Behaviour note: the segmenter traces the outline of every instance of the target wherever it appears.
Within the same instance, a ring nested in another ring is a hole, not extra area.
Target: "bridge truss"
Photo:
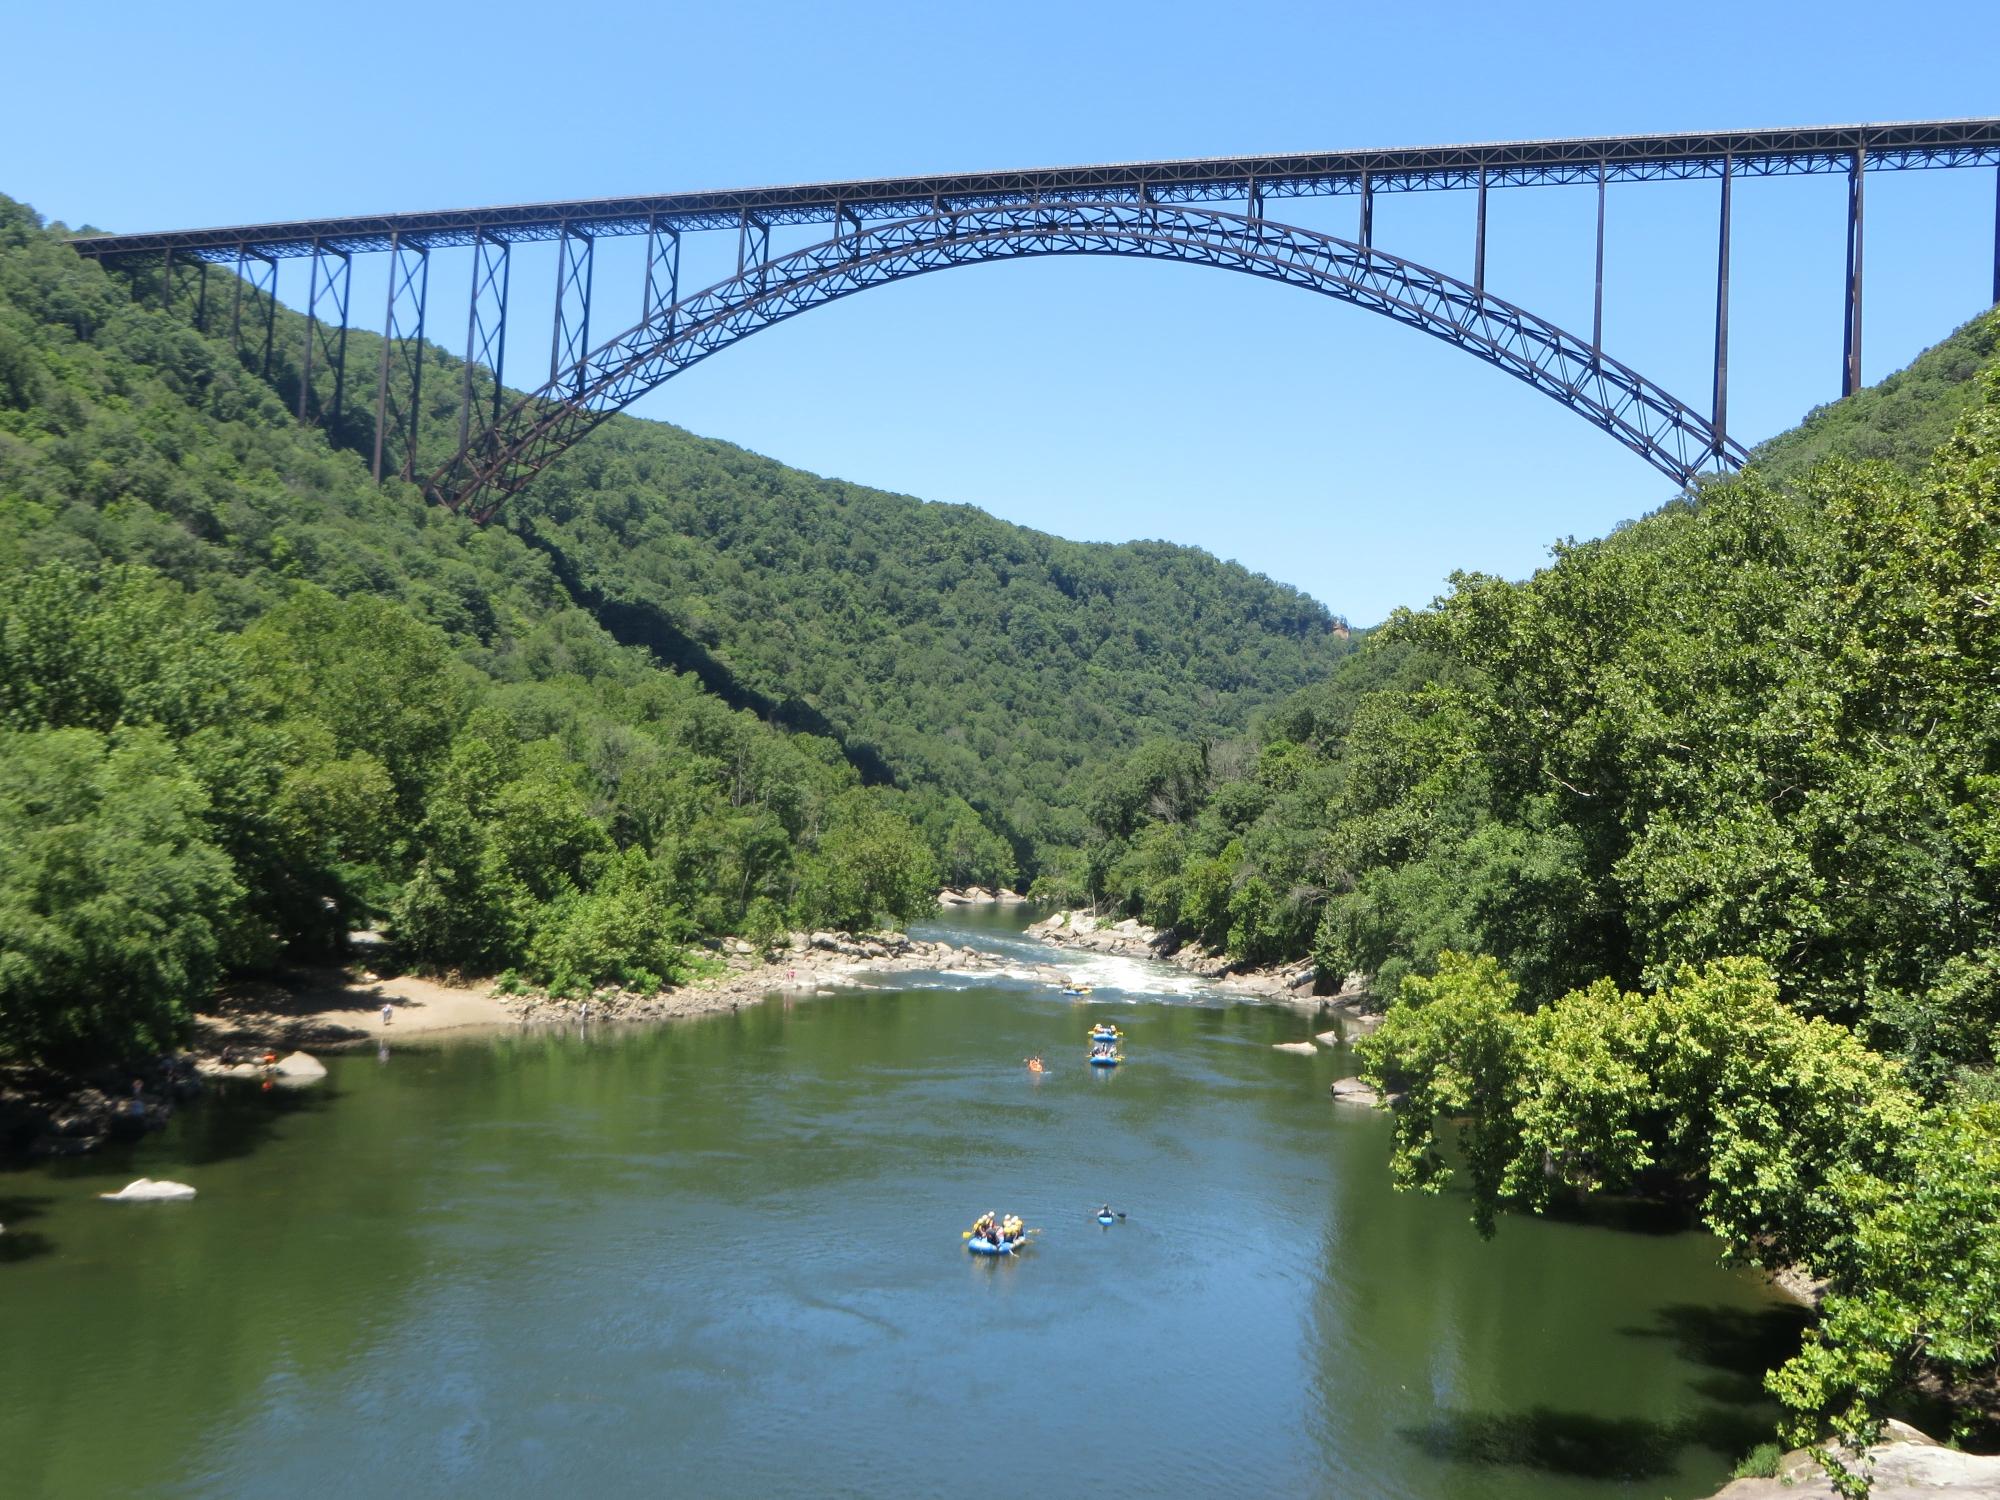
[[[565,447],[652,386],[749,333],[856,290],[951,265],[1030,255],[1115,254],[1213,265],[1305,287],[1409,323],[1508,371],[1592,421],[1681,483],[1705,466],[1734,467],[1744,456],[1726,428],[1732,188],[1738,178],[1843,173],[1848,182],[1841,394],[1860,387],[1865,176],[1875,171],[2000,166],[2000,120],[1956,120],[1218,158],[856,181],[78,238],[75,249],[110,264],[157,267],[163,300],[186,299],[201,326],[216,314],[206,275],[211,264],[235,270],[228,322],[241,350],[270,373],[280,263],[309,258],[299,416],[341,426],[351,258],[386,252],[392,264],[374,412],[374,471],[415,477],[420,356],[431,250],[469,248],[474,264],[456,458],[430,478],[434,495],[483,518]],[[1606,185],[1692,179],[1718,182],[1715,356],[1706,417],[1602,354]],[[1597,253],[1591,338],[1569,334],[1485,291],[1487,200],[1492,189],[1550,183],[1596,189]],[[1375,248],[1373,201],[1380,193],[1467,190],[1475,197],[1470,280],[1455,279]],[[558,279],[548,384],[509,406],[499,389],[513,245],[554,241]],[[647,236],[641,322],[608,343],[590,346],[596,241],[624,235]],[[1357,196],[1357,236],[1346,241],[1272,220],[1274,200],[1321,195]],[[680,292],[682,236],[734,231],[737,274],[687,298]],[[830,225],[830,240],[774,255],[773,227]],[[2000,303],[2000,174],[1996,174],[1993,299]],[[312,386],[314,366],[332,370],[332,404],[323,408]],[[473,379],[476,367],[495,373],[490,397]]]

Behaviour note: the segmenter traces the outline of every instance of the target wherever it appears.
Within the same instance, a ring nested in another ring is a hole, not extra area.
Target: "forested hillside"
[[[834,737],[869,783],[894,786],[925,831],[947,882],[995,884],[1031,879],[1050,846],[1072,846],[1083,836],[1082,787],[1098,765],[1153,736],[1237,733],[1250,714],[1324,675],[1350,647],[1346,626],[1312,598],[1198,550],[1164,543],[1080,544],[1008,524],[969,507],[935,504],[819,477],[658,422],[616,416],[509,503],[498,524],[531,541],[565,594],[617,639],[697,677],[712,693],[773,723]],[[421,473],[448,459],[456,439],[464,365],[443,349],[424,348]],[[350,536],[301,507],[281,527],[306,574],[342,594],[373,586],[344,561]],[[279,308],[271,384],[289,408],[298,402],[303,320]],[[350,382],[347,415],[331,436],[337,447],[373,452],[372,402]],[[361,329],[349,332],[348,365],[371,391],[381,340]],[[142,268],[129,279],[149,306],[161,301],[158,271]],[[314,372],[315,404],[330,409],[333,381],[323,362]],[[473,369],[480,401],[493,396],[488,373]]]
[[[932,854],[889,790],[869,788],[832,738],[780,732],[614,639],[568,595],[548,557],[501,527],[481,529],[425,504],[407,487],[378,492],[355,455],[331,449],[221,342],[131,298],[123,282],[78,257],[18,205],[0,199],[0,1058],[89,1058],[165,1043],[218,975],[332,947],[353,922],[386,921],[414,963],[492,973],[510,967],[556,989],[655,984],[686,968],[692,943],[725,931],[762,936],[795,922],[857,926],[926,909],[936,885]]]
[[[1525,583],[1462,574],[1435,610],[1399,615],[1334,675],[1268,715],[1247,743],[1153,742],[1105,775],[1089,803],[1094,836],[1062,875],[1075,889],[1255,959],[1313,953],[1325,979],[1361,970],[1389,1009],[1364,1051],[1373,1080],[1399,1093],[1397,1174],[1411,1186],[1463,1180],[1488,1233],[1500,1208],[1539,1209],[1578,1188],[1690,1197],[1735,1254],[1830,1279],[1826,1315],[1804,1352],[1772,1377],[1803,1443],[1833,1428],[1859,1442],[1922,1389],[1950,1397],[1967,1432],[1990,1423],[2000,1324],[2000,489],[2000,310],[1992,311],[1898,377],[1766,447],[1772,461],[1600,540],[1563,548]]]
[[[1753,452],[1753,462],[1769,476],[1793,480],[1824,459],[1881,460],[1910,473],[1922,467],[1981,395],[1976,375],[2000,361],[2000,325],[1989,315],[1972,320],[1898,372],[1848,398],[1813,409],[1799,426],[1767,441]]]
[[[557,549],[605,606],[599,616],[670,655],[684,645],[725,667],[734,686],[830,729],[903,785],[938,787],[968,801],[1030,861],[1045,842],[1079,837],[1077,772],[1154,735],[1235,733],[1251,713],[1329,670],[1346,648],[1345,633],[1314,600],[1196,550],[1153,541],[1115,546],[1078,544],[1004,523],[970,507],[929,504],[807,475],[655,423],[614,421],[558,464],[510,512],[510,522]],[[962,868],[964,878],[1012,873]]]
[[[282,308],[271,380],[161,299],[158,277],[113,275],[78,257],[22,206],[0,198],[0,1054],[69,1055],[163,1040],[216,975],[335,944],[351,923],[385,922],[418,964],[521,975],[559,989],[670,978],[701,939],[799,924],[856,926],[923,910],[938,880],[1004,882],[1029,875],[1039,842],[1081,835],[1077,771],[1150,732],[1217,733],[1320,671],[1346,649],[1346,631],[1308,598],[1187,548],[1075,545],[952,508],[830,482],[655,424],[619,419],[551,474],[505,523],[480,529],[425,503],[412,486],[369,484],[365,401],[331,434],[296,423],[302,321]],[[428,348],[428,438],[449,439],[463,367]],[[349,370],[372,370],[380,341],[354,333]]]

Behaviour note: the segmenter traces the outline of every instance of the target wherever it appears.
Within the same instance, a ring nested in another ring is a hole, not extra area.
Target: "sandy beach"
[[[297,969],[279,979],[246,982],[226,987],[197,1018],[196,1050],[213,1054],[229,1043],[311,1049],[355,1045],[374,1040],[568,1021],[584,1013],[603,1021],[649,1021],[682,1018],[733,1010],[775,991],[810,997],[850,985],[858,975],[919,968],[976,969],[993,965],[994,959],[975,950],[902,938],[856,939],[847,934],[825,935],[839,946],[818,947],[801,933],[803,944],[768,960],[739,952],[724,957],[725,971],[653,995],[603,991],[587,1000],[496,994],[489,983],[451,983],[409,975],[379,976],[362,965]]]

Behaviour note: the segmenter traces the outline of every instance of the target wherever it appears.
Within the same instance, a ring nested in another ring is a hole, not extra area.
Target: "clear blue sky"
[[[19,5],[7,17],[7,87],[0,95],[0,189],[61,220],[123,230],[971,168],[1610,133],[1992,114],[2000,11],[1987,0],[1946,0],[1906,14],[1851,3],[1378,7],[1249,3],[1110,5],[428,5],[403,2],[235,10]],[[1080,539],[1159,537],[1206,547],[1308,591],[1361,624],[1431,598],[1456,567],[1523,576],[1557,537],[1595,535],[1667,498],[1667,483],[1611,439],[1499,372],[1379,317],[1298,291],[1195,268],[1085,259],[978,267],[880,289],[758,336],[655,392],[637,410],[817,471],[993,513]],[[1833,177],[1740,183],[1736,195],[1731,429],[1754,442],[1838,393],[1843,188]],[[1868,185],[1865,375],[1877,380],[1987,304],[1993,248],[1994,171],[1876,174]],[[1611,188],[1605,347],[1697,406],[1706,405],[1712,309],[1714,183]],[[1493,195],[1488,286],[1546,317],[1588,331],[1593,203],[1587,190],[1519,189]],[[1439,192],[1378,200],[1376,243],[1459,275],[1470,272],[1471,195]],[[546,371],[549,264],[521,253],[507,377],[532,386]],[[636,317],[638,268],[627,240],[600,250],[598,330],[607,335]],[[462,340],[464,275],[442,256],[433,283],[433,331]],[[1353,199],[1285,204],[1296,222],[1351,234]],[[380,283],[357,264],[357,320],[379,319]]]

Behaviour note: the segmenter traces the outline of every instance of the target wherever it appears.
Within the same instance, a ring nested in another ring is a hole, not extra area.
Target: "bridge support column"
[[[1486,166],[1482,164],[1478,171],[1473,283],[1475,291],[1483,294],[1486,260],[1488,183]]]
[[[1596,204],[1595,265],[1593,309],[1592,356],[1594,364],[1601,360],[1602,348],[1603,302],[1606,211],[1606,163],[1600,159],[1597,173]]]
[[[664,311],[669,315],[668,332],[672,332],[672,311],[677,305],[681,244],[679,230],[661,225],[656,214],[649,218],[647,233],[647,257],[642,302],[641,322],[650,322],[655,314]]]
[[[245,245],[239,245],[236,262],[236,281],[232,291],[231,322],[231,341],[240,358],[243,351],[242,334],[242,303],[245,290],[263,298],[264,314],[264,332],[261,355],[258,365],[260,376],[269,378],[274,339],[278,261],[274,258],[249,251]],[[252,270],[253,263],[263,269]]]
[[[1993,302],[2000,306],[2000,168],[1996,168],[1995,181],[1995,219],[1993,269]]]
[[[562,223],[557,245],[556,292],[549,382],[554,383],[565,370],[578,370],[578,382],[583,378],[579,368],[590,349],[589,328],[593,275],[594,241],[591,235]]]
[[[1733,161],[1727,153],[1724,158],[1720,194],[1716,296],[1713,394],[1711,424],[1714,431],[1714,452],[1718,459],[1722,456],[1727,438],[1727,399],[1729,288],[1731,248],[1731,204]]]
[[[1372,229],[1373,207],[1372,174],[1364,171],[1360,177],[1359,227],[1358,242],[1364,250],[1372,248]]]
[[[346,252],[331,249],[314,239],[297,416],[303,421],[317,420],[318,410],[312,383],[316,355],[332,368],[334,379],[333,397],[328,413],[328,430],[337,435],[342,421],[351,260]]]
[[[372,472],[378,486],[383,480],[390,432],[393,427],[401,454],[398,472],[406,478],[414,476],[421,414],[421,382],[428,271],[428,248],[405,244],[398,233],[392,234],[381,358],[378,375]]]
[[[1849,175],[1842,397],[1854,394],[1861,386],[1862,288],[1863,284],[1863,220],[1865,148],[1857,148],[1853,154]]]
[[[481,231],[474,238],[466,352],[462,375],[458,446],[461,453],[468,451],[473,441],[472,420],[475,403],[475,369],[484,369],[492,377],[492,391],[478,425],[481,438],[497,423],[501,412],[507,306],[510,275],[510,243]]]

